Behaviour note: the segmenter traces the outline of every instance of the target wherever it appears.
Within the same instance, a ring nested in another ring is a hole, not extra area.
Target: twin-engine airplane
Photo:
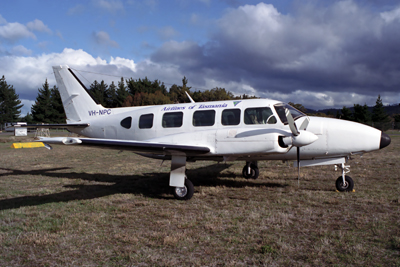
[[[232,100],[196,103],[189,97],[192,103],[119,108],[109,109],[97,104],[88,94],[85,87],[68,66],[57,66],[53,68],[67,118],[67,124],[57,125],[45,125],[41,127],[66,127],[72,132],[91,138],[69,137],[41,138],[48,148],[52,148],[48,144],[84,145],[139,152],[142,156],[171,161],[169,185],[174,188],[173,193],[176,199],[183,200],[191,199],[194,193],[193,183],[185,176],[186,162],[200,160],[231,161],[242,160],[246,162],[242,173],[245,178],[256,179],[260,173],[256,163],[261,160],[296,160],[297,167],[319,165],[339,165],[342,169],[342,175],[336,180],[336,188],[340,191],[353,191],[354,181],[347,174],[350,166],[344,164],[352,155],[364,153],[384,148],[392,142],[388,135],[374,128],[354,122],[330,118],[310,117],[282,102],[268,99]]]

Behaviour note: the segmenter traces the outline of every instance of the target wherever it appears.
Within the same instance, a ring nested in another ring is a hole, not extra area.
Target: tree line
[[[315,113],[309,113],[308,115],[318,116],[325,117],[335,117],[341,119],[352,121],[364,124],[369,125],[381,130],[387,130],[392,128],[396,129],[400,129],[400,114],[393,114],[392,117],[388,115],[382,102],[380,95],[379,94],[375,104],[372,108],[372,113],[367,105],[354,104],[353,110],[345,106],[334,114],[329,111],[326,113],[319,112]],[[307,110],[302,104],[295,104],[289,101],[289,104],[301,111],[307,114]]]
[[[224,88],[217,87],[210,90],[193,90],[189,87],[187,78],[183,76],[182,85],[172,85],[168,90],[164,83],[157,80],[152,81],[147,78],[141,79],[126,79],[122,78],[116,85],[113,81],[109,86],[104,80],[98,82],[96,79],[87,90],[90,95],[97,103],[109,108],[136,106],[184,103],[191,102],[185,93],[189,93],[193,100],[198,102],[240,99],[257,98],[254,96],[245,95],[235,96]],[[38,123],[65,123],[65,114],[59,92],[56,86],[50,87],[46,78],[42,88],[38,88],[38,94],[30,112],[25,117],[21,117],[20,110],[23,106],[12,85],[8,85],[4,76],[0,80],[0,122],[2,126],[6,122],[25,121],[29,124]],[[349,120],[373,126],[379,129],[386,130],[390,128],[394,125],[398,130],[400,127],[400,114],[396,114],[391,117],[387,114],[382,103],[382,100],[379,95],[371,112],[366,104],[363,105],[355,104],[353,110],[344,106],[336,115],[327,113],[308,114],[319,116],[336,117],[342,119]],[[289,104],[307,114],[307,109],[302,105],[289,102]]]

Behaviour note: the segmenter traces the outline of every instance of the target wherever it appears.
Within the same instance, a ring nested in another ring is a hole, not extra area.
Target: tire
[[[250,174],[248,174],[248,170],[247,165],[245,165],[242,171],[242,174],[244,178],[249,179],[257,179],[259,175],[259,170],[257,166],[253,164],[251,164],[250,166],[251,172],[250,170]]]
[[[336,189],[340,192],[352,192],[354,187],[354,182],[350,176],[345,176],[345,179],[346,183],[347,184],[343,185],[343,179],[340,175],[336,181]]]
[[[173,188],[173,193],[174,197],[178,200],[190,200],[192,197],[194,193],[194,187],[191,181],[187,179],[185,179],[185,183],[184,187],[177,187]]]

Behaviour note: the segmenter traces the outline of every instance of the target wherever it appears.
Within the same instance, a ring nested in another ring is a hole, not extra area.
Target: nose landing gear
[[[351,177],[346,175],[346,174],[350,172],[350,165],[345,165],[343,162],[339,167],[342,171],[342,176],[339,176],[337,180],[336,181],[336,189],[340,192],[352,192],[354,188],[354,182]],[[337,170],[338,165],[335,165],[335,170]]]

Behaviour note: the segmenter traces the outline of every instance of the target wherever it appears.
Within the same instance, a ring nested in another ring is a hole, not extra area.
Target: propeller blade
[[[301,125],[299,129],[300,130],[306,130],[306,129],[308,126],[310,119],[308,116],[306,118]]]
[[[299,132],[297,128],[291,113],[289,109],[285,108],[285,114],[287,118],[288,123],[291,131],[294,136],[300,135],[299,134]]]
[[[297,147],[297,158],[298,174],[298,185],[299,187],[300,172],[300,147]]]

